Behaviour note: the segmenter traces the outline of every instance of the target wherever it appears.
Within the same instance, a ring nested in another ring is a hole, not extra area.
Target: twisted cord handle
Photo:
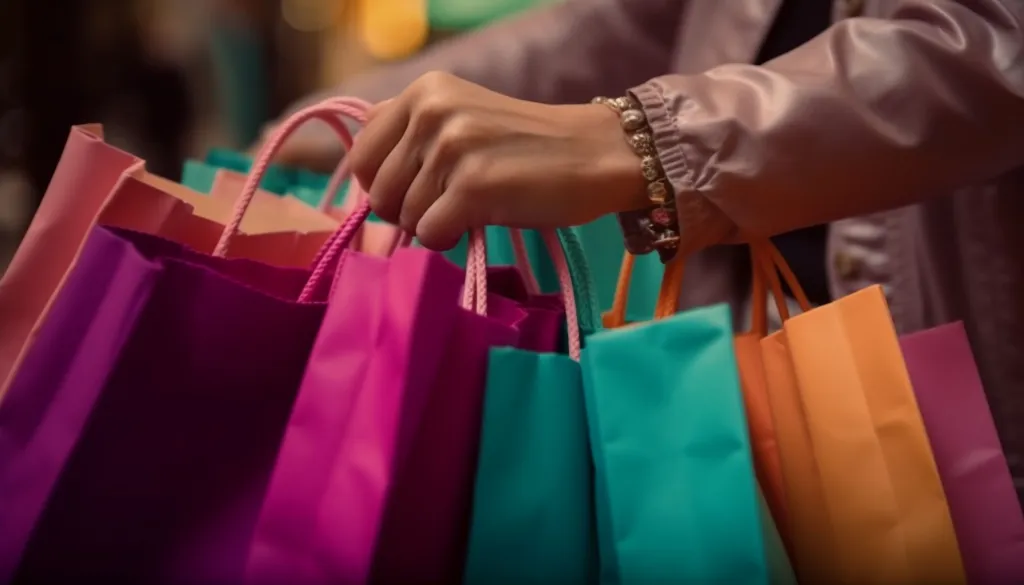
[[[224,256],[233,237],[237,234],[243,218],[272,159],[291,135],[303,124],[312,119],[321,119],[332,128],[342,141],[346,148],[350,148],[353,141],[351,133],[340,117],[345,116],[365,123],[367,106],[366,101],[335,98],[304,109],[289,117],[271,136],[259,152],[236,203],[232,217],[226,226],[214,251],[214,256]]]

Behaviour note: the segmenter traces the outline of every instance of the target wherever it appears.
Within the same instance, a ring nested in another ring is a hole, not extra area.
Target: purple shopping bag
[[[968,582],[974,585],[1007,585],[1024,583],[1024,519],[963,325],[958,322],[900,337],[900,343],[949,506]]]
[[[255,262],[212,258],[155,237],[108,228],[95,228],[0,409],[0,583],[116,582],[158,584],[241,582],[253,529],[284,430],[325,306],[294,302],[309,275],[306,271],[274,268]]]
[[[300,391],[256,533],[248,569],[250,583],[457,582],[462,571],[480,423],[487,350],[494,345],[517,345],[523,331],[531,344],[555,347],[564,311],[548,297],[528,297],[517,274],[492,270],[493,283],[516,300],[489,293],[486,318],[461,308],[458,297],[466,274],[437,253],[405,248],[387,260],[347,252],[341,261],[336,286]],[[351,282],[364,283],[358,288],[344,286]]]

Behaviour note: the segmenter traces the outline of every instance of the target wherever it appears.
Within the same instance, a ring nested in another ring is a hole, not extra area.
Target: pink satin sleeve
[[[1024,163],[1024,3],[1019,0],[905,0],[890,19],[856,18],[841,22],[807,44],[762,66],[725,65],[694,76],[672,75],[655,78],[631,90],[643,104],[655,134],[657,149],[679,200],[684,245],[697,248],[750,235],[768,235],[843,218],[895,208],[950,193],[953,189],[989,179]]]

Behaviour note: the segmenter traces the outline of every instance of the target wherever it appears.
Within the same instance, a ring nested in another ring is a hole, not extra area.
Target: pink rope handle
[[[568,325],[568,348],[570,357],[578,362],[581,355],[581,339],[574,288],[571,274],[565,254],[556,232],[552,230],[542,230],[540,233],[554,265],[559,282]],[[462,307],[482,315],[487,315],[486,241],[484,229],[475,229],[470,232],[466,265],[466,280],[463,291]],[[516,251],[517,266],[522,259],[529,268],[521,233],[517,230],[512,230],[514,248],[517,236],[522,249]],[[536,278],[532,279],[536,288]],[[532,268],[529,273],[532,277]]]
[[[334,206],[334,201],[342,183],[352,175],[346,158],[342,158],[332,174],[325,190],[325,195],[318,207],[319,211],[326,213],[332,210]],[[353,213],[361,205],[369,201],[369,194],[359,181],[353,178],[349,192],[342,205],[343,209],[347,207]],[[399,232],[389,251],[393,253],[397,248],[409,246],[412,242],[412,236],[404,232]],[[320,103],[358,103],[367,109],[371,107],[369,103],[353,98],[338,97],[340,98],[331,98]],[[318,257],[314,259],[314,267],[318,264],[320,258],[318,253]],[[326,251],[327,247],[321,249],[321,254]]]
[[[510,228],[509,231],[512,242],[516,267],[524,278],[527,289],[530,294],[540,294],[540,289],[539,282],[533,269],[530,263],[526,245],[523,236],[522,230]]]
[[[365,122],[368,103],[354,98],[334,98],[306,108],[292,115],[273,133],[257,155],[234,209],[233,216],[226,226],[214,251],[214,256],[224,256],[232,239],[237,233],[243,218],[271,161],[289,137],[303,124],[312,119],[321,119],[332,128],[342,141],[346,149],[351,148],[353,140],[350,132],[340,117],[347,116],[361,123]]]

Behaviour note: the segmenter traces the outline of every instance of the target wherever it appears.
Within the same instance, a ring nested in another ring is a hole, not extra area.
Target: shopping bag
[[[769,402],[760,343],[768,331],[767,304],[767,285],[755,261],[752,279],[752,313],[751,330],[735,335],[734,346],[747,420],[756,477],[771,513],[772,522],[765,531],[785,541],[788,532],[785,498],[775,430]],[[609,328],[621,327],[629,323],[626,308],[632,297],[630,285],[634,276],[636,258],[629,254],[624,254],[611,308],[602,317],[605,326]],[[775,303],[781,314],[789,315],[777,277],[773,287]],[[669,299],[678,299],[682,273],[672,276],[671,285],[665,292]],[[669,300],[667,310],[674,313],[679,303],[675,300]],[[766,246],[772,246],[771,242],[759,242],[752,245],[751,251]],[[800,290],[796,293],[804,307],[810,306]]]
[[[869,583],[964,583],[965,579],[949,509],[882,290],[876,285],[784,321],[783,330],[764,339],[766,373],[779,442],[797,572],[801,582]],[[783,270],[791,289],[799,286],[774,250],[771,260]]]
[[[483,337],[473,329],[484,331],[479,317],[465,311],[456,317],[456,330],[443,356],[418,428],[404,463],[398,465],[377,536],[370,579],[375,583],[458,583],[462,575],[469,535],[472,488],[476,470],[489,348],[496,346],[516,347],[552,351],[557,347],[565,314],[559,303],[554,311],[542,296],[536,299],[520,298],[518,303],[511,303],[490,286],[493,272],[488,271],[488,337]],[[519,277],[514,268],[500,271]],[[524,290],[520,281],[516,288]]]
[[[619,262],[625,253],[620,229],[614,215],[609,215],[584,225],[572,228],[584,251],[595,287],[595,292],[602,311],[609,310],[612,306],[619,275]],[[652,318],[658,289],[663,275],[663,267],[657,255],[650,254],[636,257],[626,314],[629,321],[645,321]],[[558,281],[539,234],[531,230],[524,230],[524,237],[530,262],[542,291],[550,293],[558,290]],[[489,261],[494,264],[509,265],[514,263],[515,254],[507,227],[489,226],[487,232]],[[466,257],[465,238],[445,255],[458,264],[463,265]]]
[[[750,436],[755,472],[773,520],[773,530],[784,544],[787,551],[792,551],[792,546],[788,540],[790,531],[784,482],[775,422],[772,412],[762,345],[768,331],[768,289],[771,288],[771,295],[781,318],[789,318],[788,306],[779,280],[773,269],[769,274],[759,260],[772,252],[774,245],[769,241],[751,243],[752,287],[752,309],[751,330],[735,336],[734,343]],[[791,292],[803,310],[810,310],[810,302],[798,286]]]
[[[288,194],[293,195],[311,207],[318,207],[326,195],[326,191],[331,177],[304,170],[270,165],[259,187],[267,192],[281,196]],[[249,173],[252,166],[252,159],[245,155],[232,151],[212,149],[204,160],[189,159],[183,164],[181,183],[186,186],[200,193],[211,193],[219,172],[226,171],[244,175]],[[340,205],[344,202],[350,183],[347,179],[342,182],[333,199],[333,205]]]
[[[602,583],[623,585],[662,582],[729,583],[768,583],[770,579],[760,507],[732,338],[732,323],[727,305],[716,305],[673,315],[683,263],[681,256],[666,273],[655,321],[601,332],[588,339],[582,360],[583,378],[595,471],[595,500]]]
[[[1008,467],[992,418],[963,324],[958,322],[902,336],[900,345],[948,502],[968,582],[974,584],[1007,584],[1024,582],[1024,515],[1021,511]]]
[[[13,384],[10,396],[0,407],[0,582],[76,582],[85,580],[157,583],[240,582],[262,497],[301,376],[324,311],[316,284],[333,268],[323,260],[313,272],[275,268],[256,262],[210,257],[163,239],[135,232],[97,227],[92,232]],[[215,249],[222,256],[229,248],[260,178],[254,175]],[[330,112],[347,113],[339,104]]]
[[[162,235],[203,251],[211,251],[232,211],[234,204],[198,195],[174,183],[146,173],[139,159],[104,143],[97,127],[74,127],[71,132],[63,154],[40,206],[8,269],[0,280],[0,363],[0,400],[10,382],[12,373],[31,340],[35,329],[68,271],[73,265],[92,226],[98,223]],[[258,199],[250,207],[229,252],[230,256],[269,261],[286,266],[307,266],[313,258],[314,250],[322,244],[333,229],[322,217],[318,219],[287,217],[291,223],[283,223],[279,209]]]
[[[468,585],[552,583],[591,584],[597,577],[597,556],[593,523],[592,476],[579,360],[553,351],[555,347],[524,349],[504,347],[490,350],[478,464],[473,496],[472,526],[463,582]],[[582,249],[571,230],[560,232],[574,286],[580,332],[591,334],[600,326],[598,307]]]
[[[321,206],[318,210],[290,195],[277,196],[261,193],[267,197],[276,197],[280,211],[280,222],[295,222],[291,219],[294,215],[303,218],[309,215],[326,219],[336,226],[337,222],[346,220],[352,211],[352,206],[357,202],[365,200],[367,196],[358,186],[352,190],[353,200],[337,207]],[[401,230],[397,227],[379,220],[373,221],[368,220],[356,235],[352,243],[353,248],[365,253],[382,256],[387,256],[403,242]],[[247,176],[231,171],[222,170],[217,173],[210,191],[211,197],[232,201],[237,200]],[[296,255],[294,245],[290,247],[281,246],[282,254]],[[319,240],[315,250],[310,243],[306,245],[315,252],[323,242]],[[307,242],[315,242],[311,238],[306,237]],[[258,192],[257,197],[262,194]]]
[[[338,279],[351,282],[385,281],[384,290],[366,302],[349,300],[341,286],[333,292],[323,327],[311,357],[260,520],[249,563],[249,580],[262,583],[383,582],[457,582],[462,568],[487,353],[493,345],[517,345],[521,325],[530,315],[521,305],[487,292],[483,249],[465,274],[439,254],[420,249],[400,248],[389,260],[346,252]],[[370,212],[365,202],[345,225],[355,230]]]
[[[4,529],[0,549],[0,582],[79,582],[91,580],[142,583],[239,583],[252,529],[286,421],[323,313],[323,305],[294,302],[310,274],[305,271],[274,268],[250,261],[214,259],[150,235],[96,227],[0,408],[0,517]]]

